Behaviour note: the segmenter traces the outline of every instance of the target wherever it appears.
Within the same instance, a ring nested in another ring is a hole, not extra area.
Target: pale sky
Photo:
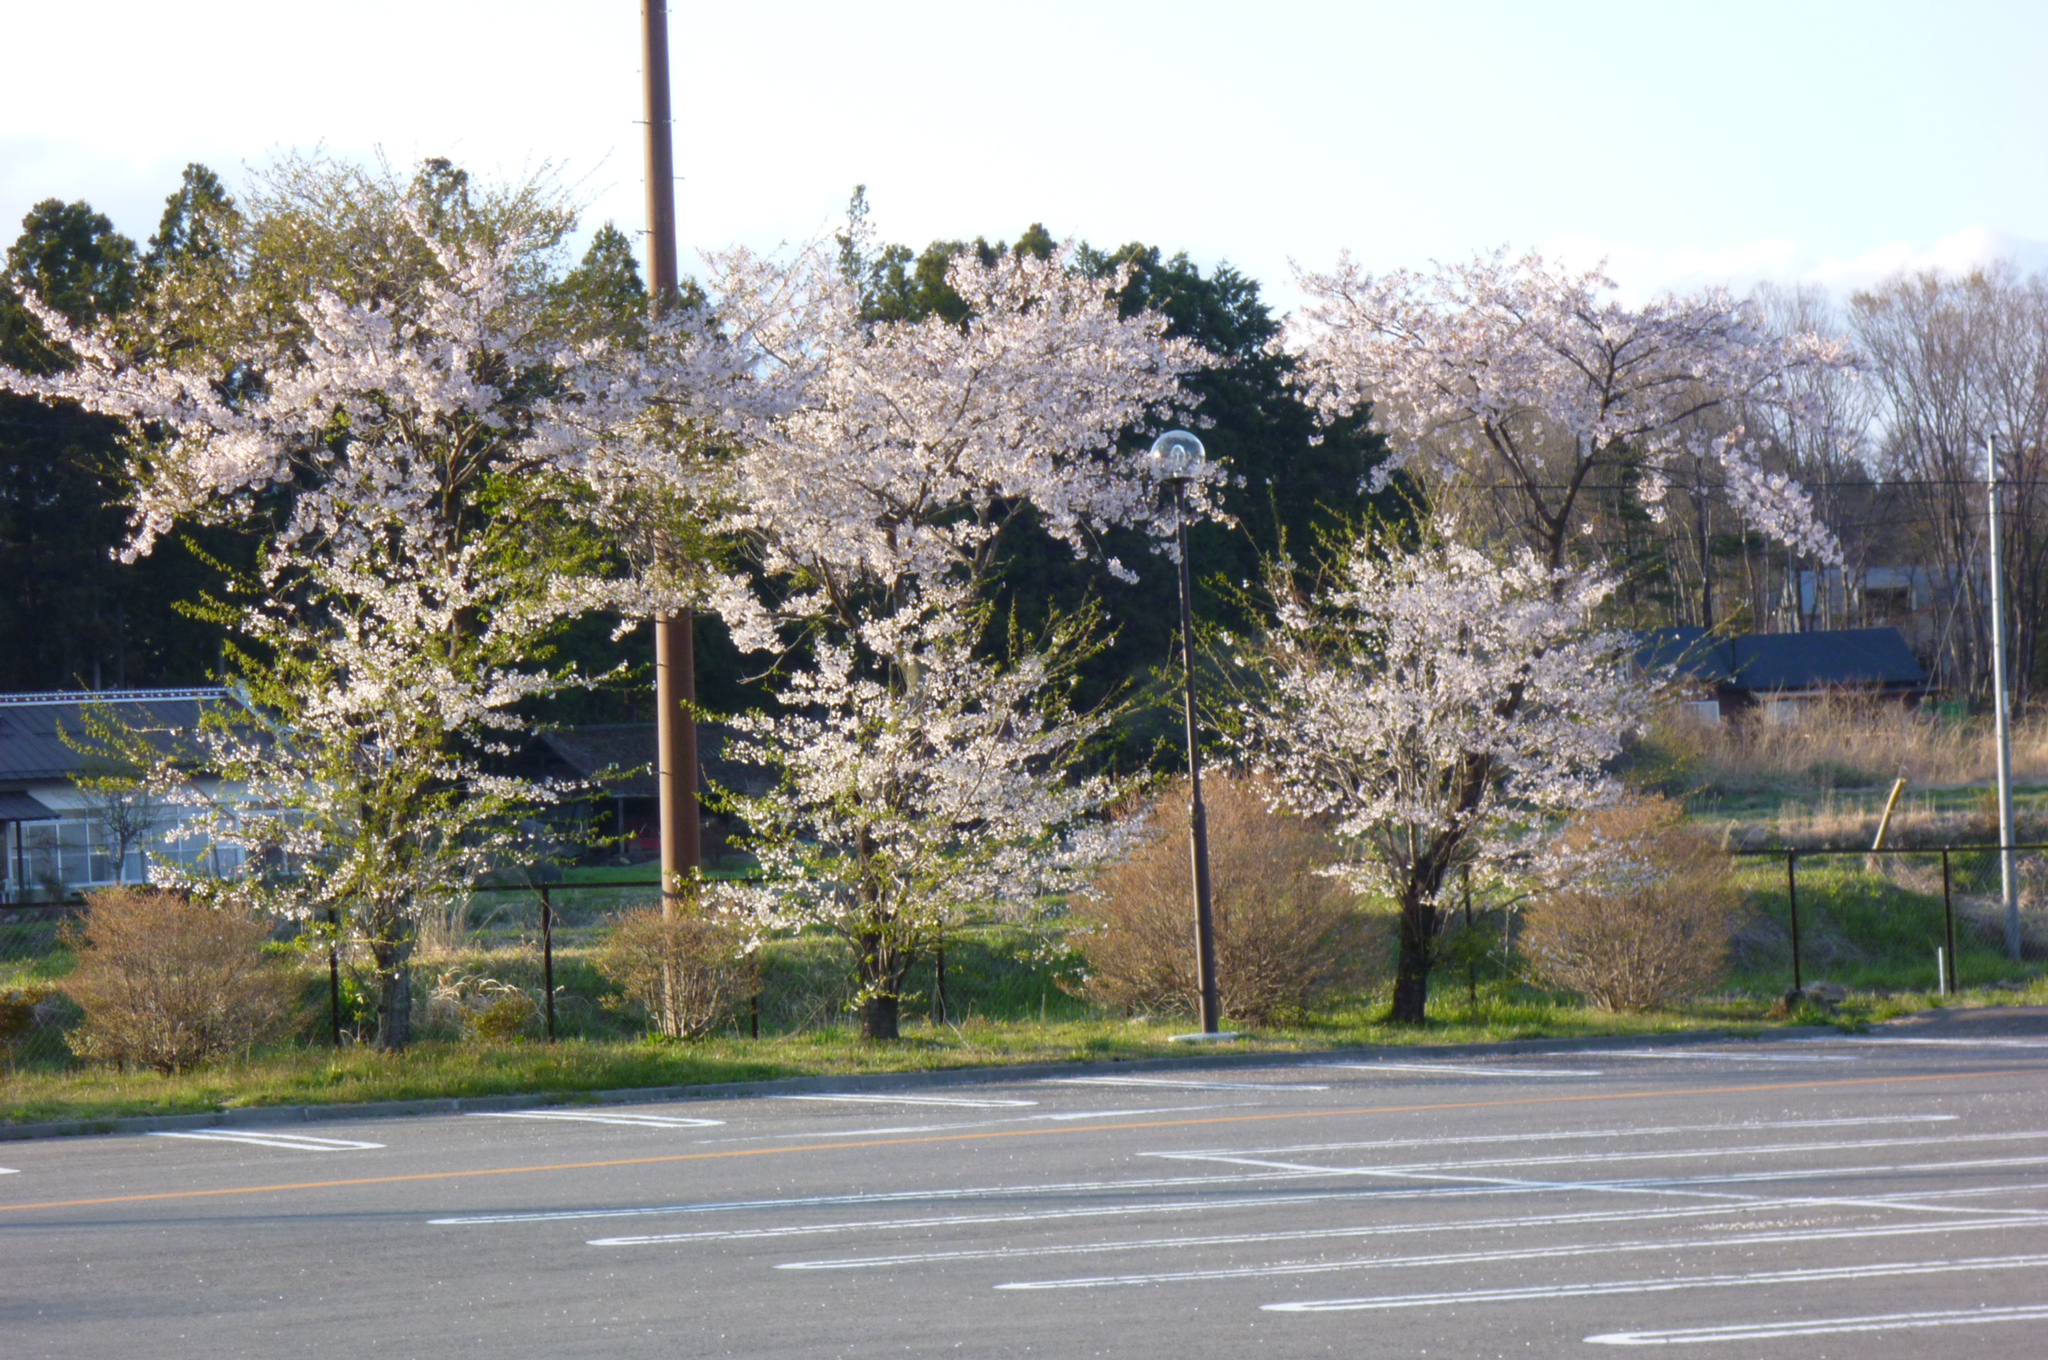
[[[672,6],[678,214],[684,254],[741,243],[765,249],[831,232],[855,183],[867,183],[880,235],[919,246],[937,236],[1013,237],[1032,220],[1107,247],[1135,238],[1248,271],[1283,308],[1294,299],[1290,261],[1323,268],[1346,246],[1369,267],[1415,266],[1502,245],[1608,260],[1629,292],[1767,279],[1857,287],[1900,268],[1964,268],[2003,253],[2048,270],[2048,1],[2037,0],[1522,3],[1137,3],[678,3]],[[514,175],[553,162],[587,202],[585,225],[644,226],[636,0],[355,0],[318,5],[236,0],[104,0],[86,10],[34,0],[0,0],[6,95],[0,106],[0,230],[10,242],[31,203],[84,197],[140,242],[186,161],[206,161],[232,183],[281,149],[318,146],[348,158],[449,156],[480,174]]]

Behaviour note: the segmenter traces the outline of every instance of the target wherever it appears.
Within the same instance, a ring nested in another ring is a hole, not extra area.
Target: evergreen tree
[[[9,582],[0,599],[0,691],[201,683],[209,677],[218,655],[219,630],[176,613],[174,602],[194,597],[217,579],[211,568],[181,547],[137,564],[122,564],[112,555],[126,534],[115,423],[68,406],[49,407],[11,395],[0,395],[0,578]],[[23,295],[31,293],[78,325],[130,310],[139,298],[147,268],[133,244],[87,204],[47,200],[27,214],[0,281],[0,362],[31,372],[51,372],[64,361],[50,348]],[[167,208],[166,251],[187,247],[192,237]],[[189,167],[183,194],[213,179],[202,167]]]

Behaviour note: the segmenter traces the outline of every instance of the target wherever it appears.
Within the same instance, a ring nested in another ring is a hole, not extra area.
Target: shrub
[[[8,1065],[12,1067],[16,1050],[27,1038],[35,1027],[37,1008],[45,1000],[45,991],[39,988],[9,988],[0,991],[0,1053],[5,1055]]]
[[[1527,909],[1520,943],[1531,974],[1548,985],[1576,993],[1600,1009],[1647,1010],[1703,989],[1717,978],[1726,962],[1738,896],[1728,857],[1709,836],[1683,825],[1683,807],[1659,796],[1582,814],[1567,825],[1561,837],[1560,878]]]
[[[77,952],[77,964],[61,987],[84,1011],[84,1020],[70,1041],[81,1056],[172,1072],[280,1037],[288,1027],[299,985],[291,965],[266,957],[262,948],[271,930],[264,920],[241,910],[203,906],[173,893],[121,886],[92,894],[84,922],[67,928],[65,942]]]
[[[1220,775],[1205,783],[1220,998],[1224,1012],[1235,1022],[1258,1025],[1287,1010],[1305,1009],[1325,997],[1364,986],[1385,963],[1384,933],[1343,884],[1317,872],[1339,859],[1338,847],[1321,827],[1268,807],[1260,779]],[[1170,789],[1153,810],[1153,832],[1125,859],[1104,869],[1096,878],[1094,899],[1075,911],[1082,923],[1070,940],[1088,963],[1083,992],[1092,1000],[1132,1012],[1195,1012],[1199,993],[1187,830],[1189,797],[1184,781]]]
[[[485,975],[451,970],[439,975],[427,1001],[427,1020],[430,1025],[457,1029],[463,1039],[472,1041],[507,1042],[530,1036],[541,1027],[542,1007],[518,985]]]
[[[746,948],[746,935],[734,920],[703,910],[683,910],[666,917],[658,908],[643,908],[619,916],[593,958],[599,973],[624,994],[623,1005],[644,1014],[655,1031],[671,1038],[697,1037],[712,1030],[758,990],[758,967]]]

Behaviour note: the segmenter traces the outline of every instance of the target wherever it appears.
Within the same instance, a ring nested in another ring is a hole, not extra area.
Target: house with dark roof
[[[1787,720],[1804,705],[1825,697],[1860,696],[1916,704],[1928,689],[1928,675],[1896,628],[1884,627],[1771,634],[1716,636],[1699,627],[1654,629],[1642,635],[1636,661],[1647,670],[1669,669],[1701,686],[1722,715],[1759,709],[1767,720]]]
[[[202,841],[185,830],[178,812],[142,795],[104,795],[81,788],[77,781],[107,768],[74,742],[87,745],[89,715],[96,710],[137,733],[159,733],[168,741],[197,729],[204,707],[231,699],[222,688],[0,694],[0,854],[5,861],[0,898],[9,901],[63,897],[98,886],[149,881],[152,864],[205,862],[222,871],[240,866],[240,851]],[[194,772],[198,783],[208,783],[203,772]]]

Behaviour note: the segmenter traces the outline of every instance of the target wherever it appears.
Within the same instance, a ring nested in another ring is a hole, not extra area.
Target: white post
[[[2013,960],[2021,958],[2021,933],[2015,879],[2010,724],[2007,692],[2000,514],[2001,493],[1995,437],[1987,437],[1988,504],[1991,628],[2001,880],[2007,953]]]

